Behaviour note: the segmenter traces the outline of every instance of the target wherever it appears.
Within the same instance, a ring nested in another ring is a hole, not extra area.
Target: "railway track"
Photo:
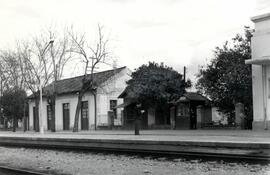
[[[95,139],[75,138],[65,138],[27,137],[0,137],[0,146],[28,147],[32,148],[51,149],[85,150],[96,151],[126,152],[145,153],[153,153],[167,155],[180,155],[208,157],[221,158],[240,159],[261,160],[270,161],[270,143],[242,142],[214,142],[192,141],[173,141],[151,140],[145,140],[109,139],[101,139],[93,138]]]
[[[0,175],[50,175],[48,174],[37,172],[33,172],[35,171],[21,169],[9,167],[7,166],[0,166]]]
[[[124,150],[120,151],[109,149],[111,150],[104,150],[98,149],[100,150],[76,150],[76,152],[88,152],[88,151],[97,153],[101,153],[105,155],[113,153],[115,155],[120,154],[118,155],[123,154],[131,156],[135,155],[142,158],[147,157],[152,157],[153,159],[166,158],[166,160],[172,160],[180,158],[189,161],[200,159],[200,161],[204,162],[209,161],[219,161],[221,160],[227,162],[242,162],[242,161],[246,163],[264,164],[270,161],[266,161],[266,159],[253,159],[250,157],[232,156],[224,155],[226,156],[218,155],[201,154],[199,153],[196,154],[192,153],[181,153],[163,152],[152,152],[146,151],[148,152],[138,151]],[[45,173],[37,172],[30,170],[28,170],[16,168],[5,166],[1,166],[0,164],[0,175],[48,175],[59,174],[55,172],[49,172]],[[68,149],[61,149],[61,151],[71,151]],[[58,150],[60,149],[55,149]]]

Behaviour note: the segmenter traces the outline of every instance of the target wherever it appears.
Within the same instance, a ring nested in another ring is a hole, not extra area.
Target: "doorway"
[[[82,101],[81,104],[82,102],[81,107],[81,130],[88,130],[89,128],[89,119],[88,114],[89,116],[88,105],[88,101]]]
[[[33,108],[33,129],[38,132],[39,130],[39,125],[38,112],[38,108],[34,107]]]
[[[63,130],[68,130],[70,129],[69,125],[70,127],[70,107],[69,103],[64,103],[63,106]]]
[[[47,105],[47,129],[50,130],[51,130],[52,115],[52,109],[51,105]]]

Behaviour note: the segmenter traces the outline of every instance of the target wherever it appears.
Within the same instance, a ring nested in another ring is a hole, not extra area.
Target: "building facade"
[[[212,116],[211,111],[208,110],[212,108],[207,106],[209,102],[209,100],[205,97],[195,92],[187,92],[177,100],[173,103],[173,105],[170,109],[170,116],[172,128],[177,129],[200,129],[202,124],[202,123],[206,123],[207,119],[208,117],[210,123],[212,120]],[[201,114],[203,113],[204,115]]]
[[[195,92],[188,92],[184,94],[177,100],[173,102],[166,104],[161,105],[163,106],[152,106],[145,110],[143,114],[139,114],[136,108],[136,100],[127,98],[127,94],[125,91],[118,97],[124,99],[124,103],[116,107],[119,108],[123,108],[123,128],[128,129],[134,129],[134,124],[135,118],[139,116],[141,123],[141,129],[180,129],[178,130],[186,129],[198,129],[202,128],[202,123],[208,123],[212,122],[213,115],[212,108],[208,106],[209,100],[205,97]]]
[[[270,113],[270,46],[269,48],[270,42],[270,13],[262,15],[256,16],[251,19],[255,24],[255,31],[252,38],[251,42],[252,56],[252,60],[246,60],[246,64],[252,64],[252,75],[253,97],[253,121],[252,126],[253,130],[264,130],[269,129]]]
[[[86,92],[82,98],[80,115],[79,116],[79,130],[88,130],[95,129],[95,124],[97,128],[107,128],[111,125],[120,126],[122,125],[122,120],[121,109],[115,109],[114,107],[118,104],[122,103],[122,99],[118,99],[119,94],[125,89],[126,85],[126,81],[130,79],[131,71],[125,67],[116,69],[97,73],[94,74],[94,81],[97,86],[96,94],[97,110],[97,115],[96,124],[95,123],[95,118],[94,97],[91,92]],[[82,86],[82,76],[65,79],[57,81],[57,95],[55,103],[55,127],[56,131],[67,130],[72,130],[74,125],[75,112],[76,110],[78,99],[78,93]],[[46,131],[51,129],[51,111],[46,94],[43,98],[42,117],[42,123]],[[29,130],[36,130],[40,123],[37,119],[38,116],[35,116],[35,104],[34,100],[30,95],[29,102]],[[51,85],[48,86],[42,91],[46,92],[46,90],[51,90]]]

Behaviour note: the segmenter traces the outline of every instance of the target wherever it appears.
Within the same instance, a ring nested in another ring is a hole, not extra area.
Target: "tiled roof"
[[[202,95],[198,93],[194,92],[187,92],[183,95],[188,99],[194,101],[207,101],[210,99],[208,99]]]
[[[196,92],[186,92],[186,93],[182,95],[179,99],[171,102],[172,103],[184,102],[191,101],[200,101],[207,102],[207,103],[211,101],[206,97]]]
[[[74,77],[57,81],[57,94],[63,94],[74,93],[79,92],[82,86],[82,80],[84,76],[76,76],[78,77]],[[92,74],[95,76],[94,77],[94,84],[98,86],[100,85],[113,76],[121,71],[127,67],[122,67],[116,69],[105,71]],[[45,93],[49,91],[50,92],[52,92],[54,82],[43,88],[43,92]],[[90,79],[91,75],[91,74],[87,74],[87,79]],[[29,98],[33,97],[33,95],[30,95]]]

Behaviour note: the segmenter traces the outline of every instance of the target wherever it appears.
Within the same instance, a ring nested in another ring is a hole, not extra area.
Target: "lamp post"
[[[39,116],[39,120],[40,130],[40,134],[44,134],[44,128],[43,124],[42,111],[43,110],[42,105],[42,85],[41,80],[41,76],[40,74],[39,81],[39,87],[40,95],[39,93],[40,97],[40,101]],[[43,58],[45,53],[49,46],[49,45],[53,44],[54,40],[50,40],[49,42],[44,49],[40,56],[42,57],[43,60]]]
[[[142,110],[142,105],[143,104],[139,103],[137,104],[136,105],[136,110],[137,112],[135,120],[135,128],[134,126],[135,131],[135,135],[141,135],[139,134],[140,126],[140,121],[141,117],[144,112],[143,108]]]

